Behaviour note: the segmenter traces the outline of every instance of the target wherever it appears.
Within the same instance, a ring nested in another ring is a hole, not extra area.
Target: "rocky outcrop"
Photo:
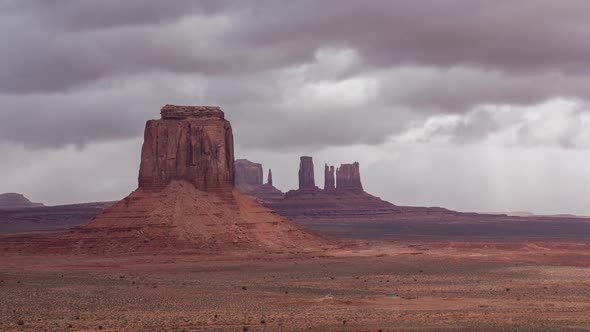
[[[336,184],[334,188],[334,167],[325,166],[325,181],[324,190],[316,187],[312,188],[293,190],[286,193],[284,199],[264,202],[266,206],[276,211],[280,214],[305,224],[312,226],[324,223],[330,224],[355,223],[380,223],[435,220],[480,220],[493,218],[493,216],[482,214],[457,212],[442,208],[430,207],[410,207],[398,206],[383,200],[364,191],[360,176],[360,165],[357,161],[351,164],[342,164],[336,171]],[[300,173],[300,188],[301,186],[301,174],[313,164],[311,157],[302,157]]]
[[[34,203],[27,199],[24,195],[16,193],[5,193],[0,195],[0,209],[15,209],[35,207],[42,207],[45,206],[41,203]]]
[[[299,177],[299,190],[312,189],[316,189],[314,171],[314,166],[312,157],[307,156],[303,156],[300,158]]]
[[[402,219],[414,215],[427,220],[429,215],[438,217],[445,216],[456,216],[452,211],[441,209],[400,207],[365,192],[363,188],[360,176],[360,164],[356,162],[351,164],[343,164],[336,170],[331,166],[325,165],[325,182],[323,190],[312,185],[313,173],[313,162],[311,157],[301,157],[299,175],[300,189],[287,192],[283,200],[264,201],[264,205],[283,215],[303,223],[340,223],[345,222],[354,223],[387,222]]]
[[[263,169],[262,164],[253,162],[246,159],[241,159],[236,161],[236,187],[242,192],[250,196],[252,196],[263,202],[282,200],[284,196],[283,192],[273,186],[272,172],[269,168],[268,181],[266,184],[262,184]]]
[[[252,249],[309,248],[313,250],[319,248],[323,240],[314,234],[308,232],[293,222],[270,211],[251,198],[244,195],[234,187],[234,176],[235,172],[233,139],[231,126],[220,109],[216,107],[190,106],[167,106],[162,109],[162,120],[148,120],[142,154],[139,189],[80,229],[80,235],[90,244],[96,240],[96,233],[107,233],[110,241],[117,241],[111,247],[133,248],[133,250],[198,249],[220,251],[235,248],[248,248]],[[262,166],[242,159],[238,177],[244,185],[262,186]]]
[[[252,162],[248,160],[244,159],[239,159],[235,161],[235,183],[237,187],[244,185],[263,185],[263,169],[261,164]]]
[[[324,189],[326,191],[331,191],[335,190],[335,173],[334,166],[328,166],[326,163],[325,167],[325,171],[324,176],[325,174]]]
[[[272,171],[271,169],[268,170],[267,185],[272,186],[273,186],[273,182]]]
[[[348,191],[358,193],[364,192],[360,177],[360,166],[358,162],[351,164],[342,164],[336,171],[336,190],[341,191]]]
[[[219,107],[203,106],[183,106],[165,105],[161,111],[161,120],[148,120],[145,130],[139,175],[139,188],[161,189],[171,182],[180,180],[190,182],[198,189],[204,191],[231,191],[234,185],[234,164],[233,135],[230,123],[224,118],[224,114]]]
[[[300,225],[264,207],[256,200],[241,193],[234,185],[234,175],[233,140],[231,126],[220,109],[216,107],[167,105],[161,111],[162,119],[148,121],[146,125],[139,179],[139,188],[129,195],[86,224],[65,233],[32,239],[15,238],[5,242],[11,248],[29,252],[59,252],[89,254],[154,253],[202,252],[213,254],[255,252],[259,254],[273,252],[286,252],[299,253],[324,250],[330,241],[305,229]]]

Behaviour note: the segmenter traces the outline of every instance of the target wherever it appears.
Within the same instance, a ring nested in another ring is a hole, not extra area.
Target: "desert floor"
[[[399,241],[362,243],[354,247],[316,255],[275,254],[267,257],[199,254],[103,257],[25,256],[4,253],[0,255],[0,331],[13,331],[309,331],[576,331],[590,330],[590,241],[568,240],[503,242],[425,241],[403,242]]]

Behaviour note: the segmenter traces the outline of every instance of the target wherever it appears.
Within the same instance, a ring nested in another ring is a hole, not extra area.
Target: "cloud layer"
[[[533,150],[539,155],[543,149],[573,150],[583,154],[590,140],[588,69],[590,65],[590,21],[585,17],[590,8],[588,1],[574,0],[565,4],[547,0],[477,2],[466,0],[398,1],[375,0],[368,3],[353,0],[299,1],[250,0],[234,1],[68,0],[0,0],[0,42],[4,49],[0,64],[0,152],[21,151],[20,159],[29,153],[40,158],[70,153],[88,156],[89,151],[106,154],[119,142],[135,141],[141,136],[144,120],[158,116],[158,108],[167,103],[186,104],[213,104],[222,106],[234,124],[238,147],[244,157],[257,156],[262,163],[286,152],[291,157],[301,154],[322,153],[346,156],[360,145],[383,157],[378,160],[365,156],[374,163],[383,163],[389,144],[418,147],[487,150],[491,148]],[[25,177],[13,173],[11,182],[0,176],[0,182],[11,186],[0,191],[18,190]],[[89,168],[107,180],[117,172]],[[113,187],[99,197],[124,193]],[[373,181],[384,174],[372,173],[367,181]],[[461,197],[449,205],[462,208]],[[92,150],[97,146],[111,146],[110,150]],[[95,188],[96,182],[89,178],[85,185]],[[457,177],[449,167],[445,176]],[[43,193],[47,184],[35,183]],[[491,196],[481,198],[482,202],[492,201]],[[63,202],[74,196],[62,195]],[[397,199],[392,192],[386,198]]]

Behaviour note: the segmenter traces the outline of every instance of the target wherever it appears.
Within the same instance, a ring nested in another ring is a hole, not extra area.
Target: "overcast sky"
[[[142,132],[146,120],[159,117],[159,109],[165,104],[221,105],[234,128],[237,155],[273,168],[274,182],[283,191],[296,187],[299,155],[315,156],[317,184],[323,184],[323,162],[334,164],[360,161],[365,190],[399,205],[440,206],[465,211],[530,211],[540,213],[572,213],[590,215],[590,21],[590,1],[510,0],[489,1],[457,0],[392,1],[328,0],[317,1],[239,0],[172,0],[0,0],[0,192],[19,192],[36,201],[52,204],[121,199],[136,187]]]

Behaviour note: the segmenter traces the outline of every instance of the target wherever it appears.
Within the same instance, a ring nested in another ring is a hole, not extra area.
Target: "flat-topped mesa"
[[[302,156],[300,159],[300,166],[298,176],[299,174],[299,190],[306,189],[318,189],[315,185],[314,166],[312,157],[306,156]]]
[[[235,183],[237,187],[245,185],[263,185],[263,169],[261,164],[252,162],[246,159],[239,159],[235,161],[235,174],[236,172]]]
[[[360,177],[360,166],[358,162],[351,164],[342,164],[336,171],[336,191],[345,191],[350,192],[361,193],[364,191],[362,185]]]
[[[324,190],[327,191],[331,191],[335,190],[335,171],[334,166],[328,166],[326,163],[325,168],[325,175]]]
[[[150,120],[146,122],[139,175],[139,188],[161,189],[167,186],[172,181],[183,180],[191,183],[198,189],[202,191],[230,191],[234,186],[234,156],[232,128],[219,107],[207,106],[182,106],[166,105],[161,109],[162,120]]]
[[[162,119],[172,119],[179,120],[186,119],[190,117],[202,118],[206,118],[211,117],[224,119],[224,114],[220,107],[216,106],[185,106],[169,105],[169,104],[164,106],[161,110],[161,115]]]
[[[0,195],[0,209],[14,209],[23,208],[36,207],[40,207],[45,206],[41,203],[33,203],[27,198],[21,194],[17,193],[4,193]]]

